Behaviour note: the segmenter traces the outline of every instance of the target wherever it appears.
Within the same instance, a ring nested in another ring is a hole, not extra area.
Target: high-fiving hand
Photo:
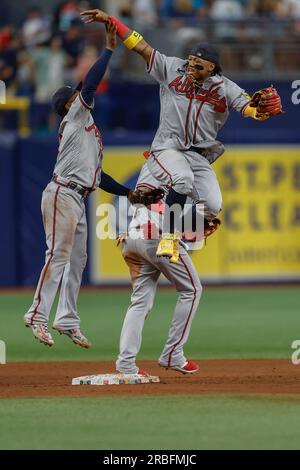
[[[109,15],[101,10],[97,9],[92,9],[94,10],[84,10],[80,12],[80,14],[84,22],[84,23],[88,24],[94,22],[107,23],[110,19]]]

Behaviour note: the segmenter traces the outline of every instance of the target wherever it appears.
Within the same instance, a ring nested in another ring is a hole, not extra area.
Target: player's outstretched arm
[[[99,84],[103,78],[113,51],[117,45],[117,40],[116,35],[117,29],[114,23],[110,19],[106,24],[106,47],[100,57],[91,68],[85,78],[82,89],[81,94],[84,101],[88,106],[91,106],[93,102],[95,93],[97,89]]]
[[[101,179],[99,187],[108,193],[120,196],[126,196],[131,204],[141,204],[147,206],[152,204],[156,204],[158,201],[164,197],[164,191],[160,188],[149,190],[149,188],[145,188],[143,191],[139,189],[137,190],[132,190],[126,187],[119,183],[106,173],[102,171],[101,175]]]
[[[132,30],[125,25],[115,17],[111,17],[106,13],[101,10],[96,9],[94,10],[86,10],[81,12],[81,15],[87,25],[88,24],[94,22],[107,23],[111,19],[116,26],[117,30],[117,34],[123,42],[126,47],[133,50],[142,56],[148,65],[149,65],[153,49],[143,38],[138,32]]]
[[[125,196],[129,197],[128,196],[130,192],[130,188],[128,188],[119,183],[115,180],[109,175],[103,171],[101,173],[101,178],[99,186],[100,189],[104,190],[104,191],[114,195]]]

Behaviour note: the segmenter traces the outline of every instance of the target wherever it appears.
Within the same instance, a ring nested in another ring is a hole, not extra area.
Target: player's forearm
[[[86,24],[89,24],[93,22],[98,22],[102,23],[107,24],[111,21],[114,23],[117,29],[116,33],[120,38],[123,42],[126,47],[133,50],[141,55],[149,65],[153,48],[148,44],[138,32],[132,30],[122,23],[121,21],[114,17],[110,16],[105,12],[98,9],[93,10],[85,10],[80,12],[81,16]]]
[[[103,172],[101,174],[101,180],[99,185],[100,189],[102,189],[108,193],[120,196],[125,196],[127,197],[130,191],[130,189],[122,185],[115,180],[109,175]]]
[[[117,34],[120,38],[125,46],[130,49],[136,52],[142,56],[149,65],[153,48],[148,44],[138,32],[131,29],[124,25],[121,21],[114,17],[110,17],[116,25],[117,29]]]
[[[107,68],[110,59],[112,54],[112,50],[105,48],[100,57],[91,68],[86,76],[81,93],[83,100],[90,106],[92,105],[95,93],[101,80],[102,80]]]

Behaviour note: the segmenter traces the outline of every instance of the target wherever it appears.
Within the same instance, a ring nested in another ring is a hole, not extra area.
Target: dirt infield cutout
[[[111,373],[115,371],[113,362],[29,362],[9,363],[0,367],[0,398],[33,397],[47,397],[58,396],[69,397],[109,395],[109,396],[144,395],[203,394],[287,394],[300,395],[300,366],[293,365],[290,360],[208,360],[198,361],[201,370],[195,375],[191,376],[183,375],[177,372],[160,368],[156,363],[149,361],[142,361],[138,363],[142,369],[160,377],[161,383],[111,386],[100,387],[85,385],[75,387],[71,385],[72,378],[81,375]]]

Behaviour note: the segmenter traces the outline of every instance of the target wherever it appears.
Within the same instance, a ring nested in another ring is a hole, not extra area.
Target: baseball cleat
[[[54,325],[53,329],[59,333],[59,334],[68,336],[73,342],[75,344],[87,349],[91,347],[91,343],[81,332],[79,328],[69,329],[63,329],[58,327]]]
[[[31,329],[35,338],[45,345],[51,347],[54,343],[54,341],[52,337],[50,332],[49,332],[47,324],[45,324],[41,323],[41,324],[36,323],[30,324],[32,323],[26,323],[25,321],[25,326]]]
[[[206,238],[211,235],[220,227],[221,223],[220,219],[216,218],[214,218],[214,219],[210,221],[206,219],[204,219],[204,237]]]
[[[169,259],[170,263],[178,263],[179,259],[179,240],[177,239],[175,240],[174,241],[173,250],[173,254],[171,258]]]
[[[139,369],[138,368],[137,374],[139,375],[146,376],[150,376],[150,374],[146,371]]]
[[[170,258],[173,256],[174,250],[174,241],[175,240],[171,239],[164,238],[160,240],[157,250],[156,254],[160,257],[166,257]]]
[[[166,366],[160,363],[158,364],[162,367],[166,368],[167,369],[171,369],[180,372],[184,374],[193,374],[199,371],[199,366],[195,362],[191,361],[188,360],[185,364],[184,366],[175,365],[173,366]]]

